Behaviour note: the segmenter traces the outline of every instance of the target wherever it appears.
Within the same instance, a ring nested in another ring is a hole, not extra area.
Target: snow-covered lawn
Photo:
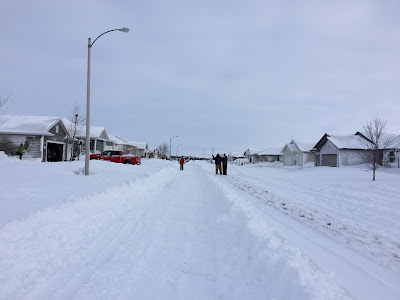
[[[43,163],[0,156],[0,299],[272,299],[400,299],[400,169],[384,169],[378,173],[376,182],[371,182],[371,174],[356,168],[299,168],[264,165],[228,166],[228,176],[216,175],[214,166],[206,162],[189,162],[181,172],[177,163],[159,160],[142,160],[142,166],[123,165],[91,160],[91,176],[83,176],[80,172],[85,162]]]

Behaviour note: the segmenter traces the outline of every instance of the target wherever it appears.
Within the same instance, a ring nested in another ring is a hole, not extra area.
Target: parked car
[[[91,161],[93,159],[100,160],[104,160],[117,163],[131,164],[135,164],[140,165],[141,163],[141,158],[137,156],[133,155],[126,155],[123,151],[119,150],[109,150],[105,151],[100,154],[91,154],[90,157]]]

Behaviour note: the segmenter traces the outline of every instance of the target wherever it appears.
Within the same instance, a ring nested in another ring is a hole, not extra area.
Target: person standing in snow
[[[215,161],[216,170],[216,174],[218,174],[218,169],[219,171],[219,173],[222,174],[221,167],[221,158],[219,154],[217,154],[216,157],[212,156]]]
[[[182,156],[179,162],[180,164],[180,170],[183,170],[184,163],[185,161],[183,157],[184,156]]]
[[[19,155],[21,161],[22,158],[22,156],[24,149],[24,147],[22,143],[21,143],[17,150],[17,155]]]
[[[225,153],[224,154],[224,155],[221,160],[222,160],[222,165],[223,175],[227,175],[227,159],[228,159]]]

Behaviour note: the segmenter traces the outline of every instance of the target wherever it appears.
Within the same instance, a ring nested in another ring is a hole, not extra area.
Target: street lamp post
[[[180,145],[181,145],[183,144],[179,144],[178,146],[177,144],[177,148],[176,155],[178,159],[178,149]]]
[[[88,60],[87,81],[87,99],[86,120],[86,135],[85,156],[85,175],[89,175],[89,171],[90,149],[90,78],[91,56],[91,48],[96,41],[98,39],[105,34],[114,31],[120,31],[126,33],[130,30],[124,26],[123,28],[110,30],[103,33],[96,38],[92,43],[90,37],[88,40]]]
[[[179,136],[174,136],[170,138],[170,161],[171,159],[171,142],[173,138],[177,137]]]

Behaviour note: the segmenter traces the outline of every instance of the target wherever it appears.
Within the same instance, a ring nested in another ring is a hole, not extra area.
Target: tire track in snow
[[[400,290],[398,286],[398,277],[394,274],[383,268],[372,263],[361,256],[354,260],[355,254],[350,250],[338,245],[334,241],[322,237],[296,224],[299,219],[287,220],[267,208],[271,206],[277,208],[269,203],[259,201],[266,195],[265,191],[260,192],[261,197],[257,197],[257,193],[253,195],[247,188],[243,188],[234,178],[235,185],[232,181],[233,175],[228,176],[212,176],[228,196],[239,208],[245,212],[249,219],[249,226],[255,233],[266,239],[270,240],[273,252],[279,251],[287,252],[286,246],[291,247],[282,237],[286,234],[292,242],[304,249],[311,261],[306,258],[299,251],[298,255],[290,256],[292,262],[305,272],[307,280],[311,280],[311,285],[318,284],[318,277],[308,276],[313,269],[326,270],[315,274],[320,274],[327,280],[332,277],[333,282],[338,282],[342,288],[350,291],[351,296],[345,292],[346,296],[362,299],[396,299],[400,294]],[[351,284],[352,278],[358,278],[363,284]],[[315,299],[328,299],[327,295],[323,296],[319,295]],[[325,292],[330,289],[326,285],[327,289],[323,287],[317,287],[317,291],[322,288]],[[288,216],[287,210],[277,209]],[[300,257],[304,259],[296,262],[296,257]],[[285,245],[283,249],[274,245]],[[295,248],[292,253],[297,253]],[[304,269],[304,264],[309,266]],[[336,298],[342,299],[341,295]],[[317,262],[318,266],[312,262]],[[243,183],[242,179],[238,180]]]
[[[314,263],[297,248],[286,240],[278,233],[278,229],[271,226],[266,220],[264,215],[254,206],[247,199],[243,197],[230,186],[228,177],[222,177],[209,175],[214,182],[221,187],[228,199],[234,203],[236,207],[246,215],[248,219],[248,227],[254,235],[266,240],[268,243],[268,255],[272,261],[284,261],[287,266],[294,268],[299,272],[301,283],[310,294],[312,299],[350,299],[352,298],[345,288],[338,284],[335,278],[332,274],[326,274],[318,269]],[[239,190],[244,191],[241,187]]]
[[[248,229],[245,215],[232,207],[232,202],[227,199],[221,190],[197,164],[188,164],[163,190],[161,194],[156,194],[149,201],[157,204],[141,222],[139,232],[132,234],[117,251],[107,264],[94,273],[89,283],[85,285],[75,298],[80,299],[96,298],[143,299],[273,299],[292,298],[307,299],[312,298],[312,292],[302,286],[296,267],[287,264],[284,258],[272,260],[266,249],[266,242],[251,233]],[[99,291],[98,286],[108,286],[108,291]]]
[[[318,201],[312,201],[312,207],[307,207],[307,201],[302,202],[301,206],[286,197],[277,195],[265,189],[272,184],[278,187],[283,188],[276,183],[260,181],[260,179],[252,178],[259,181],[266,188],[262,188],[247,181],[241,176],[231,175],[225,179],[233,185],[260,200],[267,205],[275,208],[281,211],[287,215],[327,235],[370,258],[378,263],[399,273],[400,271],[400,256],[399,254],[400,246],[399,242],[385,235],[377,235],[372,233],[366,228],[359,226],[349,217],[349,222],[343,222],[344,218],[338,218],[322,205],[317,205]],[[300,195],[304,193],[304,189],[299,188],[295,185],[290,187],[293,188],[293,193]],[[312,194],[315,197],[321,198],[321,193],[307,190],[306,195]],[[324,193],[324,198],[328,201],[334,201],[336,198],[329,196],[329,193]],[[351,210],[343,209],[343,213],[347,211],[351,214]],[[338,193],[333,193],[336,197]],[[306,200],[307,196],[302,199]]]

